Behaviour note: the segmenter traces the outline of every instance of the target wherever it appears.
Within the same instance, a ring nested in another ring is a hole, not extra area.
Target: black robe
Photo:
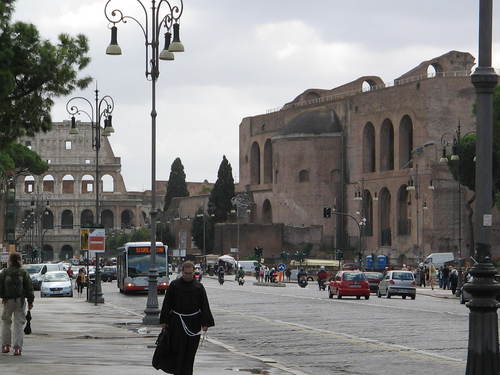
[[[186,281],[182,278],[178,278],[170,283],[164,299],[160,316],[160,325],[165,323],[169,326],[167,330],[169,345],[169,350],[165,355],[160,367],[164,371],[176,375],[192,375],[194,360],[200,339],[199,335],[191,337],[187,335],[182,325],[180,317],[172,312],[173,311],[183,314],[192,314],[199,310],[201,312],[191,317],[182,317],[187,327],[192,333],[198,333],[203,325],[209,327],[214,326],[214,320],[210,310],[209,304],[205,289],[201,283],[195,280],[190,281]]]

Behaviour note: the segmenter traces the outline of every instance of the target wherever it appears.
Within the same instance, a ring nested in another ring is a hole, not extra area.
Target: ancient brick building
[[[351,257],[357,257],[359,246],[359,222],[362,230],[361,249],[364,254],[386,254],[401,262],[418,260],[430,252],[453,251],[458,255],[465,255],[471,245],[465,203],[471,192],[453,180],[447,166],[439,163],[442,150],[441,139],[450,143],[457,124],[461,124],[462,135],[475,129],[475,119],[472,111],[476,93],[469,79],[474,58],[468,53],[453,51],[424,62],[387,85],[377,76],[366,76],[334,89],[308,89],[283,107],[261,115],[244,118],[240,125],[240,190],[249,193],[253,199],[252,221],[261,225],[279,224],[292,229],[321,228],[320,240],[313,243],[315,249],[351,248]],[[274,246],[296,247],[297,242],[308,242],[299,234],[295,233]],[[498,212],[494,212],[494,251],[499,252]],[[332,217],[323,217],[326,206],[333,209]],[[259,238],[248,238],[248,248],[259,242]],[[269,250],[278,255],[281,248]]]

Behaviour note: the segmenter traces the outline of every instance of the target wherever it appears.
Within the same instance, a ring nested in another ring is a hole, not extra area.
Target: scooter
[[[238,283],[240,286],[244,285],[245,281],[243,277],[239,277],[241,278],[238,278]]]
[[[224,274],[219,274],[218,276],[218,280],[221,286],[222,284],[223,286],[224,280]]]
[[[195,272],[194,275],[194,279],[198,281],[199,282],[201,282],[202,278],[202,276],[200,272]]]
[[[321,292],[321,290],[325,291],[326,289],[326,279],[319,279],[318,282],[319,289]]]
[[[307,278],[304,276],[302,277],[301,278],[298,283],[300,287],[305,288],[308,284]]]

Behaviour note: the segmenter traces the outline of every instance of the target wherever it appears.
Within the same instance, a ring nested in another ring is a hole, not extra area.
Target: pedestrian
[[[447,265],[445,265],[442,270],[442,277],[443,281],[442,282],[442,288],[446,290],[448,287],[449,289],[449,282],[450,270]]]
[[[285,271],[285,275],[288,282],[290,282],[291,276],[291,271],[289,267],[287,267]]]
[[[83,289],[85,285],[86,276],[85,273],[84,268],[80,268],[77,275],[76,279],[77,293],[78,297],[81,297],[82,295]]]
[[[265,268],[265,266],[261,266],[259,273],[259,280],[261,283],[264,282]]]
[[[70,265],[67,271],[67,273],[70,279],[73,279],[74,273],[71,266]]]
[[[459,275],[457,269],[453,267],[450,272],[450,278],[449,276],[450,282],[450,288],[452,292],[453,295],[455,295],[458,284]]]
[[[443,266],[439,267],[437,275],[438,280],[439,288],[443,288],[443,267],[441,267]]]
[[[267,267],[266,266],[265,273],[265,280],[264,280],[266,283],[269,282],[270,273],[270,269]]]
[[[425,266],[424,268],[423,266],[419,268],[420,280],[419,286],[425,288],[426,286],[426,273]]]
[[[260,274],[260,265],[258,264],[255,268],[255,277],[257,282],[259,282]]]
[[[436,281],[437,273],[437,271],[434,265],[431,263],[429,266],[429,283],[431,287],[432,290],[434,290],[434,285]]]
[[[205,289],[202,283],[195,281],[193,277],[194,271],[194,264],[189,261],[185,261],[180,268],[183,276],[171,282],[165,296],[162,307],[160,317],[160,323],[162,327],[167,329],[170,344],[169,353],[165,353],[166,361],[164,371],[176,375],[193,375],[193,366],[202,331],[206,332],[208,328],[214,326],[214,320],[210,309],[208,300]]]
[[[26,322],[26,299],[28,310],[32,310],[34,299],[33,286],[29,274],[25,270],[21,268],[21,257],[19,253],[10,253],[8,260],[8,268],[0,274],[0,297],[2,300],[3,309],[2,318],[2,353],[9,353],[12,345],[13,347],[15,356],[20,356],[22,350],[24,334],[23,328]],[[13,333],[12,330],[12,322],[13,324]]]

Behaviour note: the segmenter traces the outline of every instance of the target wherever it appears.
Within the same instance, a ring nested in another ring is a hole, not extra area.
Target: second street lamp
[[[111,42],[106,51],[110,55],[121,55],[122,51],[117,42],[117,23],[125,23],[130,20],[134,21],[140,28],[145,38],[146,78],[151,81],[152,96],[151,121],[152,132],[151,151],[151,221],[151,233],[150,262],[148,286],[148,296],[143,323],[149,325],[159,324],[159,317],[160,311],[158,307],[157,284],[158,272],[156,264],[156,218],[157,214],[156,207],[156,119],[157,115],[156,106],[156,83],[159,76],[159,60],[174,60],[173,52],[184,52],[184,47],[180,40],[179,33],[180,27],[179,22],[183,12],[183,0],[178,0],[178,5],[173,5],[173,1],[161,0],[151,0],[151,10],[149,14],[145,5],[146,1],[137,0],[136,3],[143,9],[144,17],[142,24],[137,18],[126,15],[119,9],[111,9],[110,4],[113,0],[107,0],[104,11],[107,20],[112,24],[111,33]],[[160,34],[164,27],[164,49],[160,53]],[[173,28],[173,41],[171,32]]]
[[[112,126],[112,113],[114,109],[114,101],[109,95],[99,98],[99,91],[96,85],[95,94],[95,102],[94,104],[89,100],[83,97],[72,97],[66,104],[67,113],[71,115],[71,127],[70,134],[75,135],[79,133],[76,123],[76,115],[85,114],[91,122],[92,132],[92,148],[96,151],[95,168],[95,227],[100,227],[99,201],[100,187],[99,164],[99,153],[101,146],[101,136],[108,136],[115,131]],[[100,280],[99,261],[97,254],[96,255],[95,288],[93,292],[93,302],[96,304],[104,302]],[[91,111],[85,110],[77,105],[81,103]],[[101,122],[104,118],[104,127],[101,127]]]

